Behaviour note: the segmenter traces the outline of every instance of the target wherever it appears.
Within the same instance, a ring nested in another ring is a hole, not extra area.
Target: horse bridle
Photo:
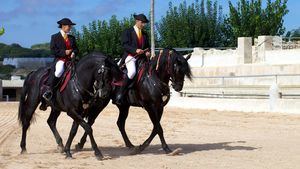
[[[174,70],[173,70],[175,66],[175,62],[172,69],[171,67],[171,63],[172,65],[171,58],[174,52],[172,51],[174,50],[169,50],[167,57],[167,63],[166,70],[165,70],[168,74],[170,78],[168,79],[173,83],[170,85],[175,86],[177,82],[175,80]],[[156,71],[158,71],[160,62],[163,52],[163,50],[160,50],[159,56],[157,60]]]
[[[102,98],[102,91],[104,87],[104,82],[103,84],[104,78],[104,72],[109,68],[106,68],[102,63],[100,67],[97,71],[97,73],[101,75],[100,80],[96,79],[94,82],[93,87],[93,92],[92,92],[87,89],[83,88],[79,81],[76,73],[74,73],[75,78],[73,78],[73,81],[75,85],[75,89],[78,93],[82,92],[89,93],[87,94],[93,98],[91,99],[96,99],[97,97]]]

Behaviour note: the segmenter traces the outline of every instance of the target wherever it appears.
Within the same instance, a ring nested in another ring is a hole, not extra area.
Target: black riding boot
[[[53,75],[48,79],[48,83],[49,89],[43,94],[43,98],[48,101],[50,101],[53,95],[53,93],[54,93],[57,86],[58,81],[59,83],[59,78],[58,78],[54,75]]]
[[[128,86],[131,84],[132,80],[127,77],[129,76],[126,76],[125,80],[124,78],[124,82],[123,87],[122,85],[119,91],[117,97],[116,95],[116,99],[115,103],[118,105],[122,104],[122,102],[124,102],[125,97],[128,90]]]

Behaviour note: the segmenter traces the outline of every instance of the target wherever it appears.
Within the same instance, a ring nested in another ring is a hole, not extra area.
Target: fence
[[[277,88],[279,84],[280,89],[278,88],[278,94],[279,98],[292,99],[300,99],[300,74],[268,74],[264,75],[258,75],[236,76],[204,76],[206,77],[199,76],[193,77],[194,81],[197,81],[197,79],[205,79],[207,80],[212,79],[222,83],[217,83],[217,85],[209,85],[211,84],[204,85],[200,84],[193,87],[185,86],[181,95],[185,97],[187,96],[190,97],[215,98],[224,98],[247,99],[266,99],[270,98],[270,93],[272,85],[276,85]],[[252,83],[261,78],[267,78],[265,77],[272,78],[267,80],[267,84],[265,79],[263,80],[265,84],[247,84],[239,85],[240,81],[245,82],[250,78],[256,78]],[[298,78],[295,80],[296,84],[288,85],[289,84],[284,84],[288,78],[294,78],[292,79]],[[225,82],[233,79],[236,80],[238,78],[239,82],[234,85]]]

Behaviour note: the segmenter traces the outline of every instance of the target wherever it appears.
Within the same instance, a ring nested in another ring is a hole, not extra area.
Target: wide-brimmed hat
[[[72,22],[69,18],[64,18],[56,22],[60,25],[58,26],[61,27],[61,25],[76,25],[76,24]]]
[[[144,23],[149,23],[149,21],[145,15],[143,14],[134,15],[136,14],[133,15],[136,20],[139,20],[143,22]]]

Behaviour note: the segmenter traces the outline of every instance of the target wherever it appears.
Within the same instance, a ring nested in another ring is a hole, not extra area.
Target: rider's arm
[[[131,34],[130,36],[130,31],[127,30],[123,32],[121,40],[122,44],[124,50],[129,53],[134,54],[136,53],[137,48],[130,46],[130,38]]]
[[[55,42],[55,35],[53,35],[51,36],[50,49],[52,54],[56,57],[64,57],[66,56],[65,49],[58,48],[58,47]]]

